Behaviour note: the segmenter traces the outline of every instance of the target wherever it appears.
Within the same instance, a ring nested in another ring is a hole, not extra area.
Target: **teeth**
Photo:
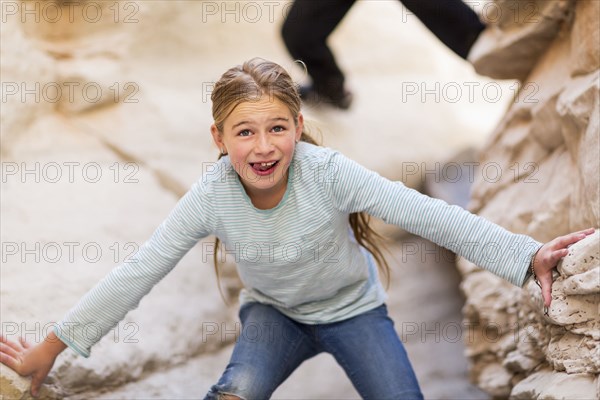
[[[272,166],[275,162],[270,162],[272,163],[261,163],[261,166],[264,167],[268,167]]]

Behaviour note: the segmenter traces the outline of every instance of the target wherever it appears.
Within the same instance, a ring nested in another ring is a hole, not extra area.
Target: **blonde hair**
[[[296,124],[301,105],[298,89],[285,69],[275,63],[258,58],[254,58],[226,71],[215,85],[211,96],[213,117],[215,125],[221,133],[224,121],[240,103],[257,101],[264,95],[276,98],[288,107]]]
[[[301,101],[297,86],[284,68],[277,64],[260,58],[253,58],[226,71],[215,85],[211,96],[212,104],[212,112],[215,125],[219,131],[223,133],[223,123],[239,103],[257,101],[264,95],[277,99],[287,106],[297,125],[301,106]],[[370,216],[363,212],[349,214],[349,224],[359,245],[365,248],[372,254],[385,278],[389,286],[390,268],[380,248],[382,237],[370,227]],[[220,241],[217,237],[215,241],[214,265],[220,292],[223,298],[220,283],[218,251],[220,245]],[[300,140],[315,145],[320,145],[303,129]]]

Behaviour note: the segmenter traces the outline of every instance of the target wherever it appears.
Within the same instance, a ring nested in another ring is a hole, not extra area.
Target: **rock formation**
[[[478,72],[493,77],[521,80],[521,90],[480,153],[479,165],[494,173],[480,174],[472,189],[470,206],[471,210],[513,231],[530,235],[542,242],[573,231],[600,225],[600,156],[599,152],[600,74],[600,1],[572,1],[497,1],[492,3],[497,13],[488,15],[491,26],[478,41],[470,57]],[[472,362],[471,378],[487,392],[498,398],[590,399],[599,397],[598,378],[600,371],[600,325],[598,308],[600,299],[600,236],[598,232],[573,246],[559,266],[553,287],[553,300],[547,316],[543,314],[540,288],[531,280],[520,290],[463,260],[458,263],[463,275],[462,288],[468,299],[464,309],[465,323],[474,328],[474,336],[467,341],[468,354]]]

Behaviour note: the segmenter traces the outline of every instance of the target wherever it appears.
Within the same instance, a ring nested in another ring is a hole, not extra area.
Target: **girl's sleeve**
[[[400,182],[393,182],[361,166],[355,162],[336,152],[332,152],[330,157],[325,159],[320,178],[323,183],[324,189],[333,202],[334,207],[343,212],[350,213],[363,211],[388,223],[397,225],[413,234],[420,236],[452,251],[477,265],[486,269],[518,286],[523,286],[532,257],[542,244],[525,235],[511,233],[498,225],[471,213],[458,206],[450,205],[442,200],[431,198],[405,186]]]
[[[155,231],[149,240],[144,243],[132,258],[115,268],[84,296],[65,316],[57,325],[54,330],[57,336],[66,344],[84,357],[89,357],[91,347],[122,320],[129,311],[136,308],[143,297],[165,276],[169,273],[180,260],[200,239],[213,233],[214,222],[209,207],[211,203],[202,182],[199,181],[183,196],[169,215]]]

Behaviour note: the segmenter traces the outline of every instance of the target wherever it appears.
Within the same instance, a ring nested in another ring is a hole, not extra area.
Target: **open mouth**
[[[279,161],[271,161],[269,162],[264,162],[250,163],[250,165],[255,173],[259,175],[267,175],[273,172],[276,167],[277,166]]]

